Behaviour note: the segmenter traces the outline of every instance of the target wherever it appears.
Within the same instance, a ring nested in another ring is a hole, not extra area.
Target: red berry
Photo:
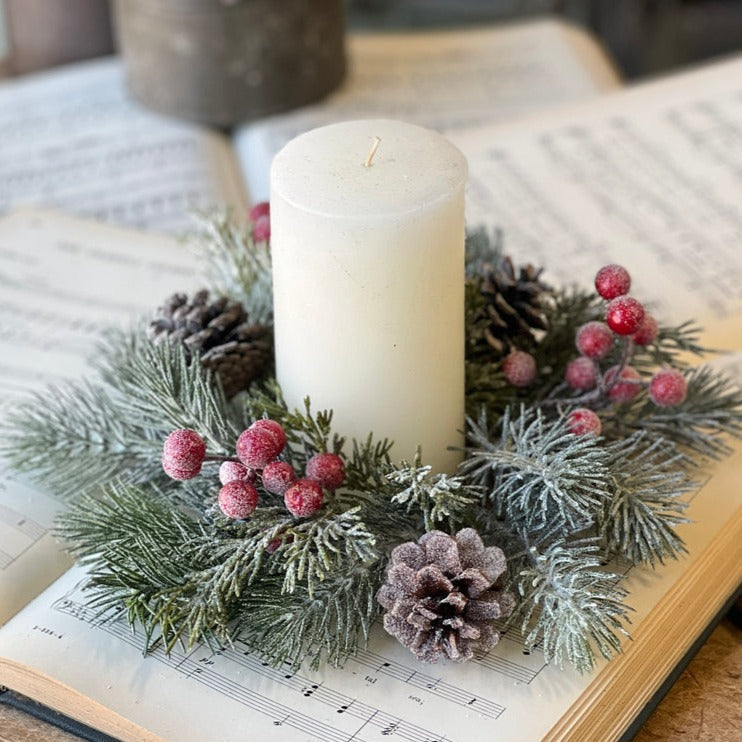
[[[533,383],[536,377],[537,369],[535,359],[529,353],[522,351],[512,351],[504,360],[502,366],[503,373],[510,384],[517,387],[526,387]]]
[[[644,316],[633,336],[632,335],[634,341],[637,345],[644,346],[651,344],[656,338],[659,330],[657,321],[655,320],[653,316],[645,312]]]
[[[276,421],[269,419],[259,419],[250,425],[250,429],[264,430],[272,434],[279,449],[279,454],[284,448],[287,441],[285,433],[281,425]]]
[[[288,463],[280,461],[275,461],[266,465],[262,472],[262,482],[266,490],[275,494],[283,495],[288,488],[292,484],[296,481],[296,475],[293,468]]]
[[[631,335],[638,329],[644,316],[644,309],[642,304],[632,297],[626,296],[619,296],[611,301],[608,306],[606,312],[606,321],[609,327],[618,335]]]
[[[612,347],[613,343],[613,334],[609,328],[605,323],[597,321],[593,321],[583,324],[577,331],[575,340],[577,348],[581,354],[590,358],[600,358],[606,355]]]
[[[284,501],[287,508],[295,517],[307,517],[312,515],[317,512],[322,503],[323,495],[322,489],[318,482],[307,479],[299,479],[290,487],[286,491],[284,495]]]
[[[247,481],[252,483],[255,477],[254,473],[242,464],[238,462],[230,461],[225,461],[220,465],[219,474],[219,478],[222,485],[232,481]]]
[[[586,390],[593,389],[596,385],[597,377],[596,366],[592,359],[584,356],[579,357],[571,360],[566,367],[565,376],[565,380],[572,389],[579,390]]]
[[[270,217],[266,215],[258,217],[253,224],[253,236],[256,241],[269,241],[271,234],[271,226]]]
[[[256,509],[258,502],[258,491],[253,485],[248,482],[239,480],[235,480],[227,483],[220,489],[218,497],[218,504],[223,513],[228,517],[236,519],[240,519],[247,518]]]
[[[267,201],[257,202],[249,211],[247,219],[251,222],[255,222],[258,218],[270,215],[270,203]]]
[[[596,275],[595,280],[595,287],[599,294],[604,298],[609,300],[627,294],[629,290],[631,282],[630,276],[627,270],[621,266],[614,264],[609,264],[600,269]]]
[[[251,427],[240,434],[236,444],[237,457],[250,469],[262,469],[269,463],[275,460],[282,450],[284,446],[279,446],[276,441],[276,436],[269,430]]]
[[[163,446],[163,459],[167,459],[172,467],[183,470],[199,470],[205,458],[206,446],[203,440],[195,431],[188,429],[180,429],[174,431],[167,436]]]
[[[201,465],[199,462],[198,466],[192,469],[179,468],[172,458],[167,457],[163,455],[162,460],[162,465],[165,472],[172,478],[176,480],[182,481],[191,479],[195,477],[200,473]]]
[[[608,389],[608,395],[610,399],[616,402],[626,402],[630,401],[639,394],[642,388],[641,383],[641,376],[635,369],[629,366],[625,366],[621,371],[617,378],[618,366],[613,366],[607,370],[604,376],[604,383]]]
[[[317,481],[321,486],[327,489],[333,490],[339,487],[343,482],[345,478],[345,472],[343,460],[338,455],[331,453],[321,453],[315,455],[308,460],[306,467],[306,478]]]
[[[685,400],[687,392],[687,382],[683,375],[678,371],[674,369],[663,369],[655,374],[652,379],[649,386],[649,396],[656,405],[664,407],[674,406],[680,404]]]
[[[568,415],[567,422],[570,432],[576,435],[585,435],[587,434],[600,435],[602,428],[601,420],[595,412],[587,408],[577,408]]]

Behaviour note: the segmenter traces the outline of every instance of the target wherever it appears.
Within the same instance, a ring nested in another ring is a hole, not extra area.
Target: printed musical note
[[[47,533],[47,529],[37,522],[6,506],[0,504],[0,545],[0,571],[8,567]]]

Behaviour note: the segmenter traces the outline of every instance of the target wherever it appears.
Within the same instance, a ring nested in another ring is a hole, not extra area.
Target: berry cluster
[[[646,388],[653,403],[662,407],[674,406],[683,402],[687,392],[687,385],[684,377],[679,371],[669,368],[658,371],[647,384],[630,362],[635,346],[646,346],[652,344],[658,336],[658,323],[639,301],[628,294],[631,284],[630,274],[624,267],[613,264],[600,268],[595,278],[595,289],[606,302],[604,321],[590,320],[577,329],[575,343],[580,355],[567,363],[564,379],[568,387],[581,394],[568,400],[551,400],[549,402],[588,403],[597,408],[613,403],[630,402]],[[525,351],[514,350],[504,360],[501,368],[508,383],[519,388],[529,387],[536,380],[538,369],[534,357]],[[601,420],[590,407],[578,407],[568,416],[569,428],[576,434],[601,433]],[[614,362],[604,370],[600,364],[610,357]]]
[[[258,484],[267,492],[283,497],[286,508],[296,517],[308,517],[316,513],[322,505],[324,490],[336,490],[345,480],[344,461],[335,453],[317,453],[306,462],[305,478],[298,478],[294,469],[288,462],[278,459],[286,447],[286,435],[280,424],[270,419],[259,419],[239,435],[236,445],[236,458],[231,458],[207,454],[205,442],[195,431],[187,429],[173,431],[164,442],[162,462],[165,472],[174,479],[183,480],[194,478],[200,471],[204,461],[220,461],[219,478],[222,485],[218,495],[218,506],[228,518],[241,519],[249,517],[257,507],[260,495]]]

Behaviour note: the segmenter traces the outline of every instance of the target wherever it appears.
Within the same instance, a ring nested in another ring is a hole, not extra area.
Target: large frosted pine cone
[[[500,640],[494,625],[494,620],[508,615],[514,607],[514,596],[502,590],[506,572],[506,559],[501,549],[495,546],[485,547],[478,533],[473,528],[464,528],[453,537],[439,531],[430,531],[415,542],[404,543],[393,549],[384,584],[376,597],[386,612],[383,620],[385,629],[413,652],[419,660],[435,663],[442,654],[455,662],[467,661],[475,654],[485,654]]]

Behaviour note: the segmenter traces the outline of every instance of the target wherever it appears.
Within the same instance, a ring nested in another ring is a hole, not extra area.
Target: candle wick
[[[374,142],[368,155],[364,163],[364,167],[368,168],[371,166],[373,158],[380,144],[380,139],[377,135],[374,139]]]

